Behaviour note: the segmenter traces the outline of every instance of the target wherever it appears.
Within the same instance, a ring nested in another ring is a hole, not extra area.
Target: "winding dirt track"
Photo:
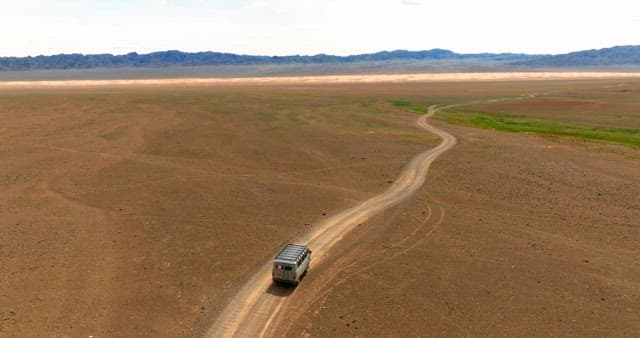
[[[332,247],[350,231],[374,215],[397,204],[417,191],[424,183],[431,163],[441,154],[455,146],[457,139],[452,135],[429,124],[427,119],[440,109],[434,106],[430,106],[427,114],[418,119],[417,124],[422,128],[441,137],[442,141],[438,146],[417,155],[406,165],[395,182],[386,191],[363,202],[354,207],[342,211],[314,224],[310,231],[296,238],[294,242],[307,244],[313,251],[313,264],[317,264],[323,261]],[[276,320],[289,295],[272,285],[271,276],[272,261],[268,261],[245,283],[231,300],[207,332],[206,337],[247,337],[264,336],[271,326]]]

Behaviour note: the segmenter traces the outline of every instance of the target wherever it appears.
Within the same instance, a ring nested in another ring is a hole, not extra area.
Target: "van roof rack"
[[[296,244],[289,243],[283,248],[279,254],[275,257],[274,262],[280,263],[299,264],[302,259],[308,250],[309,250],[307,246]]]

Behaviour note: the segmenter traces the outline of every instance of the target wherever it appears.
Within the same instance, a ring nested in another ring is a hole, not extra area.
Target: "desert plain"
[[[460,105],[437,113],[430,123],[458,137],[458,144],[433,163],[421,192],[367,221],[343,238],[288,297],[277,326],[269,332],[282,336],[636,336],[640,330],[640,114],[640,79],[611,75],[598,77],[466,78],[404,81],[396,79],[302,80],[169,83],[0,84],[0,302],[0,335],[11,337],[149,337],[202,336],[231,299],[235,290],[292,238],[307,231],[312,224],[385,190],[414,155],[441,142],[414,124],[429,105]],[[557,133],[558,125],[575,133]]]

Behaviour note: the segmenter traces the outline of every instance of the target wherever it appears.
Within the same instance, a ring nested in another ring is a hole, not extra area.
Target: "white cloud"
[[[259,1],[253,1],[246,7],[253,8],[264,8],[268,6],[267,2],[266,1],[262,1],[258,0]]]
[[[640,8],[634,0],[609,0],[605,2],[581,2],[578,10],[575,3],[546,0],[526,3],[502,0],[466,1],[459,0],[439,1],[402,0],[242,0],[234,1],[212,0],[115,0],[109,1],[87,0],[24,0],[4,3],[0,18],[0,55],[33,55],[66,52],[97,53],[101,52],[124,53],[134,50],[140,52],[173,49],[189,51],[209,50],[268,55],[329,53],[343,55],[384,50],[446,48],[461,52],[504,52],[556,53],[621,44],[640,44],[637,14]]]

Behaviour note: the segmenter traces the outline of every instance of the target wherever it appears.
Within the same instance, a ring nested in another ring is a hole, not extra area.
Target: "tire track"
[[[403,169],[399,176],[387,190],[351,208],[333,215],[313,225],[310,231],[297,237],[293,241],[307,244],[314,251],[313,264],[318,264],[325,260],[331,248],[353,229],[373,216],[399,203],[412,195],[423,186],[431,163],[440,155],[455,146],[457,139],[452,135],[429,124],[427,120],[439,110],[447,107],[430,106],[426,115],[420,117],[416,122],[419,127],[440,137],[442,141],[439,145],[415,156]],[[284,290],[273,285],[271,279],[271,261],[268,261],[243,285],[227,305],[207,332],[205,337],[228,337],[263,336],[269,331],[269,327],[275,322],[288,296],[294,294],[295,290]]]
[[[373,253],[369,256],[362,259],[357,259],[348,264],[344,265],[338,264],[342,267],[333,274],[338,275],[343,274],[341,278],[327,280],[320,288],[322,291],[308,302],[311,304],[317,304],[314,308],[322,308],[333,290],[337,289],[339,286],[357,276],[367,272],[379,265],[393,259],[403,255],[414,249],[425,242],[433,233],[439,229],[444,220],[446,212],[442,206],[437,205],[439,215],[430,227],[428,224],[433,220],[434,212],[434,208],[427,198],[425,204],[427,211],[422,220],[410,234],[386,247]],[[296,321],[290,318],[284,324],[286,326],[278,328],[280,332],[288,332],[291,326],[286,324]],[[421,233],[425,233],[412,243],[408,244],[409,241],[416,238]],[[382,257],[372,262],[368,259],[372,256],[377,257]],[[401,248],[401,250],[386,254],[394,248]],[[423,188],[425,195],[429,198],[429,193]],[[352,268],[360,266],[357,270]],[[303,337],[305,332],[300,333]]]

